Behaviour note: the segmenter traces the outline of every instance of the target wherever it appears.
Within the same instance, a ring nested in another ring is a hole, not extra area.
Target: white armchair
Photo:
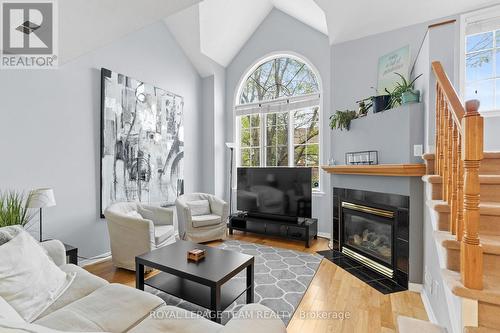
[[[229,207],[227,203],[211,194],[197,193],[181,195],[176,201],[177,216],[178,220],[179,236],[183,239],[189,240],[198,243],[222,239],[226,238],[227,221],[229,213]]]
[[[135,257],[160,247],[173,243],[176,239],[176,235],[173,222],[174,216],[174,212],[173,208],[164,208],[132,202],[114,203],[106,209],[104,213],[107,220],[113,264],[117,267],[135,271]]]

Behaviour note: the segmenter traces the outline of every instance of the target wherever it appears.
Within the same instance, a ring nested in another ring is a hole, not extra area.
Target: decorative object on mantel
[[[51,207],[56,205],[53,189],[49,188],[41,188],[31,191],[28,199],[27,206],[29,208],[39,208],[39,241],[41,242],[43,241],[42,232],[42,209],[45,208]]]
[[[183,113],[184,100],[181,96],[127,76],[102,68],[101,73],[101,189],[100,212],[102,218],[105,208],[116,202],[156,202],[162,205],[172,205],[181,191],[183,175],[184,148]]]
[[[25,226],[31,221],[34,215],[29,212],[29,207],[27,207],[27,200],[25,194],[21,192],[11,191],[7,191],[3,192],[0,192],[0,227],[4,227],[8,226],[17,225]]]
[[[343,111],[337,110],[334,114],[329,117],[330,121],[330,125],[331,129],[338,129],[342,130],[345,129],[349,132],[351,120],[358,118],[356,111],[352,110],[347,110]]]
[[[333,174],[352,174],[372,176],[390,176],[413,177],[420,177],[426,174],[426,169],[425,164],[416,163],[418,164],[390,164],[368,165],[346,165],[326,166],[322,166],[322,169],[328,173]]]
[[[347,152],[345,155],[345,161],[346,165],[373,165],[378,164],[378,152],[376,151],[359,151],[357,152]]]

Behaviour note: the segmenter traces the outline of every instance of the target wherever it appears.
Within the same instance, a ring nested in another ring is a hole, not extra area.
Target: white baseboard
[[[430,322],[431,322],[435,324],[439,324],[435,315],[432,308],[425,289],[424,287],[421,292],[420,291],[422,301],[425,309],[427,313]]]
[[[408,286],[408,290],[411,291],[415,292],[422,293],[423,289],[423,285],[422,284],[414,283],[409,283]]]
[[[89,265],[98,263],[104,261],[109,260],[111,257],[111,252],[107,252],[100,255],[95,256],[87,259],[79,260],[79,264],[78,264],[80,267],[84,267]]]
[[[331,237],[330,233],[320,232],[318,232],[318,237],[329,239],[331,238]]]

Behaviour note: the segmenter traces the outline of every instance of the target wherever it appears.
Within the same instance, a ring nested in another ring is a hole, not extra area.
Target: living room
[[[346,3],[321,0],[219,0],[147,1],[117,0],[30,1],[1,0],[2,34],[0,148],[4,155],[0,168],[0,332],[248,332],[260,329],[265,332],[497,332],[500,325],[500,149],[496,58],[500,45],[500,1],[353,1]]]

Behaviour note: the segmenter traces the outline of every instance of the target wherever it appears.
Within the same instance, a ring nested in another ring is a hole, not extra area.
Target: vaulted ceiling
[[[224,67],[228,65],[273,8],[277,8],[307,25],[328,36],[331,44],[344,42],[358,38],[468,11],[494,4],[500,3],[500,0],[353,0],[346,1],[333,0],[154,0],[59,0],[60,24],[60,50],[61,62],[67,61],[159,20],[163,19],[178,42],[203,77],[209,74],[215,63]]]

